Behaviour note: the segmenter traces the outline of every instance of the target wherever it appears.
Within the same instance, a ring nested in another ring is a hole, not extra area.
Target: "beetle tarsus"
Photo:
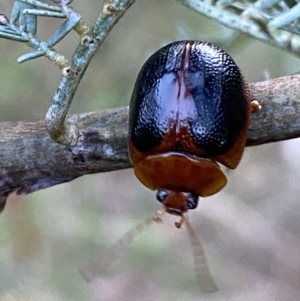
[[[174,224],[176,228],[180,229],[184,221],[183,217],[181,216],[179,220],[174,223]]]

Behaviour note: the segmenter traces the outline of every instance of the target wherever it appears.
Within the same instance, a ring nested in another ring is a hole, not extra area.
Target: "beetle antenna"
[[[165,206],[154,215],[137,224],[127,232],[109,248],[105,252],[101,254],[101,257],[97,257],[85,266],[85,267],[78,269],[78,271],[82,278],[88,283],[89,283],[96,279],[108,269],[133,242],[137,235],[138,235],[148,227],[154,223],[162,222],[162,217],[166,211]]]
[[[186,216],[182,216],[182,218],[186,227],[191,244],[193,252],[194,263],[194,267],[197,281],[202,292],[208,293],[209,292],[214,292],[219,290],[212,277],[209,268],[206,258],[204,250],[202,245],[191,224]]]

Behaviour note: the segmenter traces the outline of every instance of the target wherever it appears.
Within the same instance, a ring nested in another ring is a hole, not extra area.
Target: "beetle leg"
[[[174,223],[176,228],[180,229],[182,224],[183,224],[184,220],[182,215],[179,220],[180,221],[177,221]]]

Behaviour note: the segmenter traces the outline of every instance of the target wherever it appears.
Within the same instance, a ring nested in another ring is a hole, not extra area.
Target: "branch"
[[[67,119],[68,125],[78,127],[79,137],[76,146],[68,147],[56,143],[49,137],[43,120],[28,122],[0,122],[0,205],[5,203],[6,197],[14,191],[18,194],[25,194],[62,183],[71,181],[83,175],[127,168],[131,167],[128,157],[127,147],[128,107],[74,115]],[[262,109],[258,112],[252,114],[247,143],[250,146],[300,137],[300,75],[277,78],[267,81],[250,84],[252,98],[262,103]]]
[[[194,0],[176,0],[181,4],[193,10],[210,18],[223,25],[246,34],[259,40],[285,50],[298,57],[300,56],[300,33],[298,20],[300,15],[298,3],[292,3],[279,5],[279,1],[266,1],[262,0],[252,1],[230,1],[224,0],[216,1]]]

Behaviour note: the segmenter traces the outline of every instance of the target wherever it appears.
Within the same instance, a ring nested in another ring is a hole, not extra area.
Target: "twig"
[[[106,9],[101,13],[95,23],[87,34],[89,43],[82,43],[78,47],[73,56],[70,68],[68,72],[69,76],[64,75],[62,78],[57,91],[54,96],[52,103],[45,117],[46,127],[52,139],[58,143],[69,146],[74,146],[78,141],[79,135],[79,131],[76,124],[68,124],[65,120],[67,114],[73,98],[79,84],[92,58],[112,28],[135,1],[136,0],[125,0],[121,1],[115,0],[110,2],[110,5],[117,13],[112,13]]]

